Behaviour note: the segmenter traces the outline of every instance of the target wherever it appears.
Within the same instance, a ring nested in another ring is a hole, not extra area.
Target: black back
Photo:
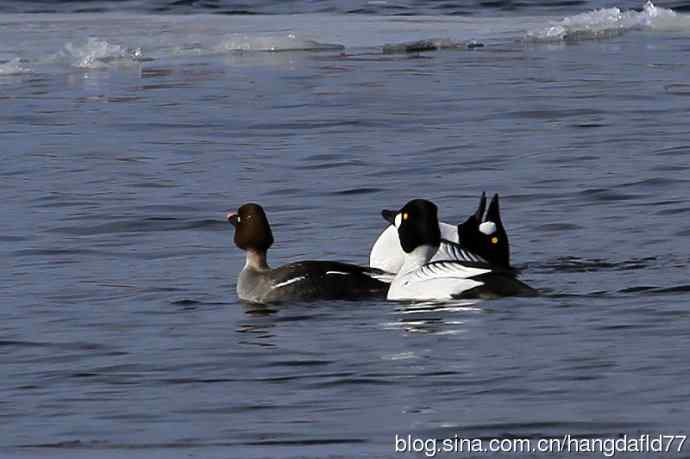
[[[285,286],[271,290],[264,299],[265,302],[271,302],[329,300],[353,300],[365,298],[385,298],[390,284],[377,278],[385,278],[386,273],[375,268],[363,267],[346,263],[327,261],[302,261],[282,266],[271,271],[271,276],[274,283],[285,283]],[[295,282],[288,282],[292,279],[300,279]]]

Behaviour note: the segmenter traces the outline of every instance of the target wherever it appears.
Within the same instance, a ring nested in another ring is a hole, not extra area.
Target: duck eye
[[[402,214],[402,218],[404,222],[405,221],[409,218],[408,212],[407,214],[406,212]]]
[[[491,239],[491,243],[493,244],[497,244],[498,242],[498,237],[495,237],[495,236]]]

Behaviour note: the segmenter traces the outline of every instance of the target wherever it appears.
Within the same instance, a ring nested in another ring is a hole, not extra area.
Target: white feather
[[[395,273],[386,272],[380,273],[366,272],[362,273],[372,278],[386,283],[391,283],[395,277]]]
[[[412,272],[395,278],[390,287],[387,296],[387,300],[448,300],[461,293],[475,287],[483,285],[482,282],[466,277],[462,277],[461,273],[457,273],[453,274],[449,273],[422,273],[418,271]]]
[[[404,253],[401,247],[396,226],[390,225],[379,235],[371,250],[369,263],[371,267],[377,268],[387,272],[396,273],[400,271],[404,261]],[[441,222],[439,223],[442,239],[455,243],[459,242],[458,230],[457,226]],[[441,258],[443,259],[454,259],[452,258]]]
[[[409,254],[405,254],[405,260],[402,268],[392,282],[387,295],[387,300],[447,300],[467,290],[484,284],[472,278],[490,272],[490,268],[470,267],[456,261],[427,262],[431,257],[428,250],[435,248],[428,246],[420,246]]]
[[[283,287],[291,284],[305,279],[305,276],[300,276],[281,282],[272,286],[273,289]]]
[[[432,279],[439,277],[458,278],[468,278],[491,272],[490,268],[470,267],[454,261],[442,261],[440,262],[432,262],[424,265],[420,268],[414,271],[415,277],[421,281]]]
[[[465,249],[458,244],[442,240],[441,245],[431,261],[454,261],[476,263],[482,263],[487,264],[485,259]]]

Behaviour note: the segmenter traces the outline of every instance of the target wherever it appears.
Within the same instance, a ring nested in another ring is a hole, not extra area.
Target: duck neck
[[[432,245],[422,245],[417,247],[411,253],[405,253],[404,262],[402,267],[398,273],[406,274],[419,268],[431,260],[434,255],[440,246]]]
[[[249,269],[259,271],[263,271],[270,270],[269,264],[268,266],[267,261],[267,252],[264,250],[260,250],[250,249],[246,251],[246,260],[245,269]]]

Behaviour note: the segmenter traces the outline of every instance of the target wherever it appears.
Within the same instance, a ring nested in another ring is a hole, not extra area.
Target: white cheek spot
[[[479,226],[479,231],[487,236],[492,234],[496,232],[496,225],[494,222],[488,221],[487,222],[481,223]]]
[[[238,215],[236,219],[237,223],[240,223],[241,221],[241,219],[239,215]]]
[[[400,213],[398,213],[395,217],[394,221],[396,229],[397,228],[399,228],[401,224],[402,220],[402,217]]]

